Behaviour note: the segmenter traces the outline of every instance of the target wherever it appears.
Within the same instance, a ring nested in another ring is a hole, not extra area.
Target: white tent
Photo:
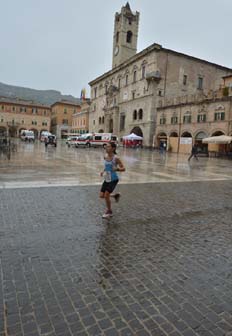
[[[123,140],[143,140],[143,137],[137,135],[133,133],[130,134],[126,136],[123,136]]]
[[[216,136],[205,138],[201,141],[204,143],[213,144],[228,144],[232,142],[232,136],[220,135],[221,136]]]

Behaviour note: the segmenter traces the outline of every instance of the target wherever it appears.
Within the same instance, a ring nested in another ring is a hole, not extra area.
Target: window
[[[4,122],[4,118],[2,116],[1,118],[1,122]]]
[[[177,116],[173,116],[172,118],[171,116],[171,124],[177,124],[178,122],[178,117]]]
[[[13,111],[15,111],[15,107],[13,105],[12,110]]]
[[[21,124],[24,124],[24,120],[23,121],[22,119]]]
[[[4,110],[4,105],[2,105],[2,110]]]
[[[225,120],[225,112],[218,112],[214,114],[214,120],[216,121]]]
[[[118,88],[122,87],[121,86],[121,79],[119,77],[118,82]]]
[[[32,108],[32,114],[37,114],[37,108]],[[26,111],[25,110],[25,112],[26,112]]]
[[[166,124],[166,119],[167,118],[163,117],[161,118],[160,119],[160,124],[163,124],[161,125]]]
[[[203,78],[202,77],[198,77],[198,82],[197,89],[202,90],[203,88]]]
[[[44,111],[44,116],[48,115],[47,114],[47,111],[45,109]]]
[[[183,118],[183,123],[187,124],[185,123],[191,123],[191,115],[185,115]]]
[[[101,117],[99,117],[99,124],[101,124]]]
[[[105,88],[105,94],[107,94],[108,89],[108,85],[106,83]]]
[[[68,120],[67,119],[63,119],[63,123],[62,121],[63,125],[68,125]]]
[[[187,85],[187,75],[184,75],[183,78],[183,85]]]
[[[97,87],[95,87],[94,90],[94,98],[98,97],[97,96]]]
[[[67,110],[68,109],[64,108],[64,114],[67,114]]]
[[[126,118],[125,114],[121,114],[120,117],[120,131],[123,131],[125,128],[125,118]]]
[[[135,83],[136,82],[137,72],[138,71],[134,71],[133,76],[133,82]]]
[[[104,124],[104,115],[102,118],[102,124]]]
[[[47,126],[47,121],[43,121],[42,124],[42,126]]]
[[[132,94],[132,98],[134,101],[135,97],[135,92],[133,90]]]
[[[144,110],[140,109],[138,115],[138,119],[141,120],[143,119],[143,111]]]
[[[136,120],[137,118],[137,110],[134,110],[133,113],[133,120]]]
[[[126,42],[129,43],[133,42],[132,41],[132,37],[133,33],[130,31],[128,31],[127,34]]]
[[[144,79],[146,74],[146,67],[144,64],[142,67],[142,79]]]
[[[32,125],[37,125],[37,121],[35,120],[33,120],[32,123]]]
[[[197,117],[197,122],[199,123],[203,122],[206,122],[206,114],[199,114]]]
[[[119,39],[119,32],[117,32],[116,35],[116,43],[118,43]]]
[[[95,140],[102,140],[102,136],[95,136]]]
[[[126,75],[125,85],[127,86],[128,84],[128,75]]]

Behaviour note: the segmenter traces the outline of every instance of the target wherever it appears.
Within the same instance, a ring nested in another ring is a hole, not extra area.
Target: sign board
[[[192,145],[192,139],[190,136],[189,138],[185,137],[180,137],[180,144],[183,144]]]

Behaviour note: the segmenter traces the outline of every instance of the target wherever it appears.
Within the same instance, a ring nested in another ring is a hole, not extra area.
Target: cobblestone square
[[[98,198],[99,186],[81,186],[38,188],[0,189],[0,336],[109,335],[172,335],[232,335],[232,240],[231,181],[200,181],[200,182],[125,184],[118,185],[122,196],[119,204],[113,204],[114,216],[110,221],[103,220],[101,216],[105,206]]]

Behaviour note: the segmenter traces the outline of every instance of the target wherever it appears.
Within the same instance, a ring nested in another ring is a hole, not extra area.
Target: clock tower
[[[129,4],[127,1],[126,5],[121,8],[121,12],[115,14],[114,30],[113,45],[113,53],[112,68],[116,67],[130,58],[136,54],[137,50],[138,29],[139,23],[139,12],[132,12]]]

